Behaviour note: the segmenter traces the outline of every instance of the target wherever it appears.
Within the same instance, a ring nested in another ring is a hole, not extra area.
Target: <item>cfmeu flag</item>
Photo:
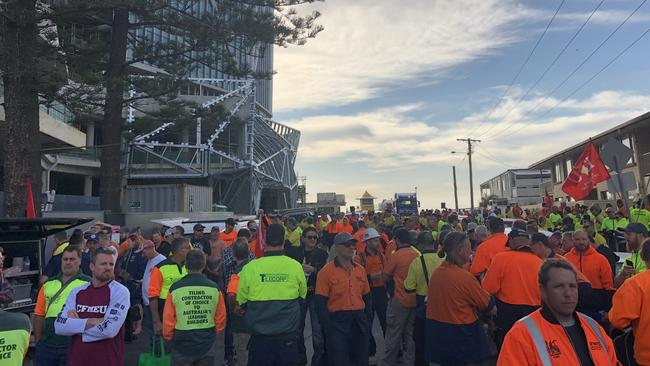
[[[546,207],[549,211],[553,205],[553,202],[546,188],[545,190],[544,202],[546,205]]]
[[[265,214],[263,210],[259,210],[259,223],[257,233],[258,236],[257,241],[257,245],[255,248],[255,254],[256,258],[260,258],[264,256],[264,253],[266,245],[266,231],[269,225],[270,225],[270,221]]]
[[[563,185],[562,190],[576,200],[581,200],[588,196],[597,183],[604,181],[609,179],[609,174],[594,145],[590,143],[586,149],[576,162],[572,170]]]

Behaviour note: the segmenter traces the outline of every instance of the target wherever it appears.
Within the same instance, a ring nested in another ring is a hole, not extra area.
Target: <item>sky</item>
[[[307,179],[308,202],[315,201],[317,192],[345,193],[349,207],[367,190],[380,199],[391,198],[396,192],[417,192],[422,208],[439,208],[442,201],[453,207],[452,166],[456,166],[460,207],[470,206],[467,144],[456,140],[462,138],[479,139],[473,157],[475,206],[480,198],[479,184],[511,168],[522,168],[650,110],[650,64],[647,60],[650,47],[650,2],[637,0],[551,0],[521,1],[509,0],[328,0],[297,8],[301,13],[318,9],[324,30],[305,45],[274,49],[274,120],[302,131],[295,171]],[[559,6],[555,19],[548,25]]]

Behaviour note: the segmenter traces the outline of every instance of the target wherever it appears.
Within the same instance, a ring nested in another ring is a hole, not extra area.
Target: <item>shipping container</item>
[[[136,185],[128,186],[126,192],[126,210],[129,212],[211,212],[213,208],[213,187],[200,186],[185,184],[166,184],[164,185]]]

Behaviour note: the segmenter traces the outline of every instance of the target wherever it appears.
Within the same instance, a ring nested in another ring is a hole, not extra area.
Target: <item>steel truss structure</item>
[[[203,103],[204,108],[221,103],[228,112],[225,120],[219,122],[212,135],[204,137],[201,133],[202,118],[196,120],[196,143],[159,142],[154,139],[174,123],[168,122],[146,134],[137,136],[129,143],[126,166],[127,177],[138,182],[177,180],[197,180],[213,186],[220,203],[239,213],[255,213],[262,205],[262,200],[271,208],[291,208],[295,205],[297,181],[294,166],[300,138],[299,131],[269,119],[258,113],[254,80],[212,79],[189,79],[194,83],[216,87],[225,92]],[[127,115],[131,122],[135,117],[134,109],[130,106]],[[263,199],[263,192],[268,196]]]

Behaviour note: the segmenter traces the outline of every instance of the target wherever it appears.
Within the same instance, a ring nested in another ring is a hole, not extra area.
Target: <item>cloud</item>
[[[330,159],[342,159],[347,162],[362,165],[374,172],[409,168],[425,162],[443,161],[447,158],[434,152],[444,148],[445,140],[440,138],[444,133],[436,127],[410,117],[409,113],[418,109],[419,105],[401,105],[352,115],[327,115],[308,117],[300,120],[288,121],[288,125],[301,131],[301,144],[299,148],[299,160],[310,163],[319,162]]]
[[[419,111],[419,104],[384,108],[352,115],[332,115],[314,116],[288,122],[290,126],[300,128],[302,135],[297,170],[309,176],[309,192],[335,191],[346,194],[350,205],[366,188],[378,197],[387,198],[400,191],[410,191],[417,185],[422,207],[438,207],[440,202],[453,203],[453,191],[451,187],[451,165],[456,165],[461,208],[469,205],[468,193],[467,160],[463,159],[466,146],[455,139],[475,133],[475,122],[487,115],[488,109],[460,119],[433,126],[428,122],[413,118],[412,114]],[[497,175],[509,168],[525,168],[538,161],[650,110],[650,95],[623,91],[609,90],[597,92],[582,99],[571,99],[562,104],[554,115],[539,119],[509,119],[510,125],[500,124],[494,128],[494,138],[481,138],[482,142],[475,144],[474,166],[475,202],[480,198],[479,183]],[[511,115],[522,116],[527,109],[541,101],[546,95],[535,95],[518,106]],[[502,137],[525,124],[530,123],[512,136]],[[370,133],[360,136],[349,132],[362,130]],[[500,121],[496,113],[487,126]],[[456,150],[461,154],[451,155],[450,150]],[[549,105],[558,101],[549,97]]]
[[[511,0],[465,0],[447,1],[409,0],[407,7],[404,2],[385,0],[328,0],[315,6],[323,13],[322,22],[326,29],[305,46],[276,49],[275,66],[278,73],[274,79],[274,111],[284,111],[350,104],[371,98],[398,82],[411,81],[419,84],[430,82],[443,72],[453,67],[493,53],[498,49],[515,41],[517,30],[511,25],[528,17],[529,10]]]
[[[489,151],[492,158],[516,168],[525,167],[550,155],[573,145],[646,112],[650,111],[650,95],[614,90],[607,90],[594,93],[585,99],[570,99],[560,104],[552,115],[542,118],[536,118],[536,115],[557,104],[559,100],[549,97],[544,103],[545,95],[540,94],[524,101],[515,107],[514,102],[510,97],[488,120],[488,112],[484,111],[464,118],[461,123],[472,123],[483,120],[490,121],[480,129],[483,133],[492,127],[491,131],[480,138],[484,140],[479,146],[479,150]],[[536,105],[542,103],[538,113],[527,113]],[[503,120],[502,116],[512,109],[511,113]]]

